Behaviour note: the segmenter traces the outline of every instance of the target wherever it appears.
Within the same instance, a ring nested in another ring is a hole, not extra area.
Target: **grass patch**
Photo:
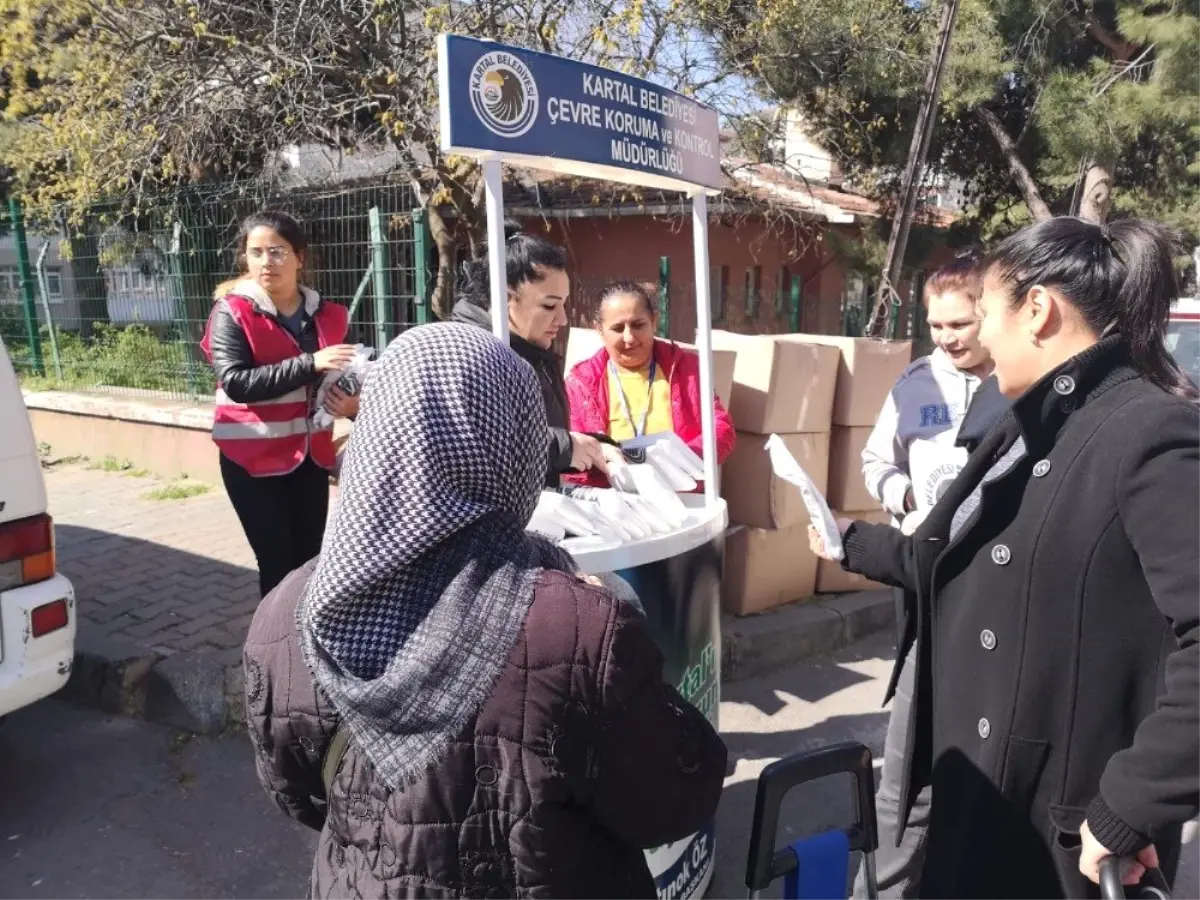
[[[117,460],[115,457],[107,456],[99,461],[94,461],[87,467],[92,470],[97,470],[112,473],[127,473],[134,470],[134,466],[132,462],[128,460]]]
[[[184,500],[208,493],[211,489],[210,485],[194,482],[189,483],[173,483],[152,490],[143,495],[146,499],[158,501]]]

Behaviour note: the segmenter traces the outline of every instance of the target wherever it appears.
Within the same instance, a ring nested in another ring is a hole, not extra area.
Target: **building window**
[[[787,266],[781,266],[778,272],[775,293],[775,315],[778,320],[786,317],[789,306],[791,279],[789,270]]]
[[[713,324],[724,322],[725,314],[726,293],[728,288],[729,266],[718,266],[710,268],[710,299]]]
[[[761,266],[752,266],[747,268],[745,276],[745,296],[744,301],[747,318],[753,320],[757,315],[761,293]]]
[[[0,270],[0,302],[8,304],[17,303],[20,294],[19,274],[16,268],[11,266],[2,266]]]
[[[48,299],[53,302],[62,300],[62,282],[60,270],[54,269],[46,271],[46,284]]]

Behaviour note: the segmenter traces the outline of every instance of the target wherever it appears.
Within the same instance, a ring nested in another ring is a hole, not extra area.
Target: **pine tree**
[[[941,170],[967,179],[970,223],[986,237],[1052,214],[1077,213],[1103,222],[1110,214],[1151,216],[1178,227],[1195,243],[1200,210],[1200,99],[1194,70],[1200,54],[1200,20],[1192,3],[1127,0],[962,0],[931,156]],[[816,0],[700,0],[700,26],[715,37],[721,58],[758,82],[765,98],[796,106],[853,179],[885,198],[892,190],[907,151],[936,17],[935,6],[896,0]]]

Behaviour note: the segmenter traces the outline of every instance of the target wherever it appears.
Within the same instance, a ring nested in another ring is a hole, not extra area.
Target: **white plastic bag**
[[[672,490],[687,493],[695,490],[697,486],[696,480],[677,464],[676,458],[671,455],[667,444],[655,444],[646,448],[646,455],[647,463],[651,464]]]
[[[316,427],[325,429],[333,426],[334,418],[325,408],[325,398],[330,388],[337,384],[348,395],[353,396],[358,394],[375,355],[375,350],[360,343],[355,345],[355,356],[347,368],[326,373],[318,386],[314,405],[313,422]]]
[[[796,486],[799,490],[810,517],[811,522],[817,529],[831,558],[837,560],[844,559],[844,548],[838,528],[826,501],[813,482],[789,451],[779,435],[772,434],[766,444],[772,468],[776,476]]]

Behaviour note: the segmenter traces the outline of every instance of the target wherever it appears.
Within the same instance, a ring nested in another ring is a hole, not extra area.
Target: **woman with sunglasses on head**
[[[1027,228],[1000,244],[984,263],[980,340],[991,355],[999,390],[1015,400],[911,537],[888,526],[841,520],[846,569],[915,592],[901,659],[915,645],[915,681],[901,812],[928,783],[933,797],[921,876],[921,897],[1049,897],[1094,895],[1102,859],[1128,856],[1127,885],[1157,866],[1170,878],[1178,860],[1182,827],[1200,808],[1200,582],[1196,550],[1200,533],[1200,417],[1196,392],[1164,348],[1170,305],[1178,295],[1170,234],[1153,223],[1130,219],[1103,227],[1073,218],[1055,218]],[[821,537],[809,531],[814,551],[827,555]]]
[[[335,463],[332,430],[317,428],[311,416],[316,386],[326,372],[343,369],[354,357],[354,347],[345,343],[349,318],[345,307],[326,301],[299,282],[308,244],[299,222],[283,212],[265,211],[244,219],[238,237],[238,261],[243,277],[225,285],[212,311],[201,347],[212,362],[218,383],[212,438],[219,448],[223,482],[257,560],[261,596],[268,594],[287,574],[315,556],[320,551],[328,511],[330,470]],[[357,409],[357,399],[336,394],[326,406],[335,416],[352,417]]]
[[[552,348],[558,333],[567,323],[566,306],[570,292],[570,279],[566,271],[567,258],[563,248],[535,236],[524,233],[513,223],[506,223],[505,247],[510,347],[533,368],[541,385],[549,426],[546,487],[558,487],[564,472],[607,471],[601,443],[594,435],[571,431],[568,399],[562,373],[562,361]],[[464,264],[460,299],[456,304],[450,320],[477,325],[491,331],[490,284],[487,253]]]

